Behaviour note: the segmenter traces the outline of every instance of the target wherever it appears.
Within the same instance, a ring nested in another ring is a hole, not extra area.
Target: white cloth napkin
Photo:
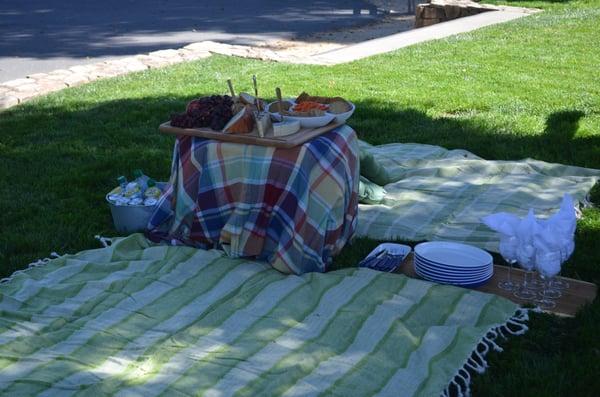
[[[481,221],[491,229],[506,236],[516,236],[516,231],[518,226],[520,222],[520,218],[512,214],[504,212],[500,212],[483,217]]]
[[[535,247],[536,257],[536,267],[543,275],[554,276],[560,272],[562,260],[561,251],[561,240],[558,234],[554,232],[551,228],[540,226],[536,232],[533,239],[533,246]]]
[[[563,261],[570,257],[574,250],[574,238],[577,219],[572,197],[566,193],[563,197],[559,211],[546,220],[540,222],[548,231],[556,237],[558,248],[563,253]]]
[[[521,219],[515,215],[503,212],[492,214],[482,218],[482,222],[492,229],[506,237],[516,236],[518,240],[517,255],[518,262],[525,268],[532,268],[534,264],[538,266],[550,266],[554,268],[542,269],[551,274],[556,274],[560,269],[560,262],[564,262],[572,253],[574,249],[574,235],[576,228],[576,215],[573,200],[570,195],[564,194],[560,208],[556,213],[546,220],[537,219],[532,209],[528,212],[527,216]],[[536,261],[536,257],[548,258],[550,254],[559,252],[562,260],[558,263],[559,269],[555,269],[557,261],[546,260]]]
[[[519,241],[517,251],[517,260],[520,266],[528,270],[534,269],[535,263],[535,248],[533,245],[533,237],[538,230],[539,226],[536,218],[532,209],[530,209],[527,216],[519,221],[516,231],[516,236]]]

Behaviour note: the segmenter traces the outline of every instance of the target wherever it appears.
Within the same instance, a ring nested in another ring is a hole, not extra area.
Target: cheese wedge
[[[300,130],[300,122],[296,120],[290,120],[277,123],[273,123],[274,136],[284,136],[294,134]]]
[[[266,134],[271,128],[272,124],[271,119],[269,114],[265,112],[254,112],[254,115],[258,132],[259,137],[264,137]]]

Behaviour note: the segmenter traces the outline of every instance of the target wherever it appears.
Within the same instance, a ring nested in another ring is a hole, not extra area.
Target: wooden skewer
[[[236,97],[235,96],[235,94],[232,84],[231,79],[228,79],[227,82],[232,98]]]
[[[276,94],[278,101],[278,111],[283,121],[282,104],[282,98],[281,91],[279,87],[276,87]]]
[[[254,89],[255,97],[255,104],[257,108],[258,111],[261,112],[260,103],[258,95],[257,82],[256,76],[254,75],[252,76]]]

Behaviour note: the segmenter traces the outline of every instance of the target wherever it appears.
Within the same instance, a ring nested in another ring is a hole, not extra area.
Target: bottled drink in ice
[[[136,182],[140,188],[142,194],[145,194],[144,193],[148,186],[148,182],[150,179],[148,176],[144,175],[141,169],[135,169],[133,173]]]
[[[131,198],[128,203],[128,205],[134,206],[138,205],[142,205],[144,200],[141,197],[137,196],[132,198]]]
[[[119,186],[114,189],[109,193],[108,198],[110,202],[116,203],[119,199],[123,198],[124,193],[126,189],[127,184],[127,180],[125,176],[121,176],[117,178],[117,182],[119,183]]]
[[[144,194],[145,199],[144,201],[144,205],[149,206],[153,206],[157,204],[158,200],[162,194],[162,192],[158,186],[156,186],[156,182],[150,178],[147,182],[147,188]]]
[[[157,204],[158,203],[158,199],[151,197],[147,198],[143,202],[145,206],[153,206]]]
[[[147,188],[144,193],[144,197],[147,198],[152,198],[159,199],[162,194],[162,192],[158,186],[156,186],[156,182],[152,179],[150,177],[147,182]]]
[[[126,186],[125,191],[123,195],[126,198],[131,199],[137,197],[141,197],[142,195],[141,189],[139,185],[135,182],[129,182]]]

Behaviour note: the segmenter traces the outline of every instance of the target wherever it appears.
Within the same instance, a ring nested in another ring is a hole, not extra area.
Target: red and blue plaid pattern
[[[278,270],[289,273],[324,272],[333,255],[337,254],[355,231],[358,202],[358,184],[359,180],[358,141],[355,133],[349,126],[342,126],[295,148],[287,149],[229,143],[185,136],[178,136],[174,150],[172,172],[169,187],[148,225],[150,239],[203,247],[221,246],[233,257],[253,257],[267,261]]]

